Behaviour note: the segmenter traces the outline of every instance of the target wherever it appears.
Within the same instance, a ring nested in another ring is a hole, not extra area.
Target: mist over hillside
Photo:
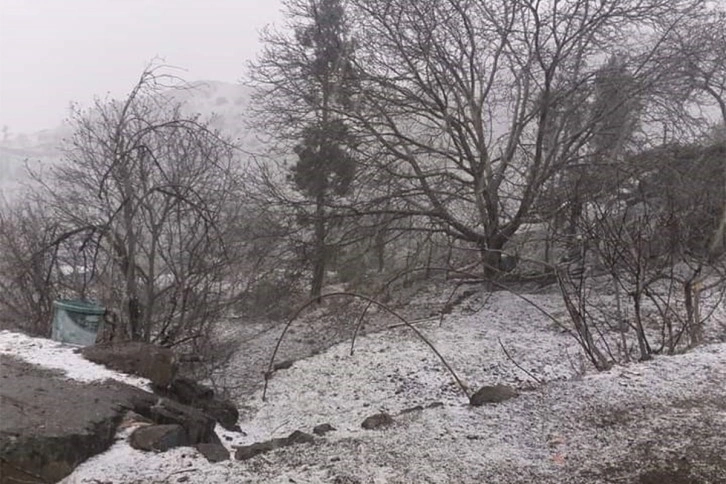
[[[60,125],[55,129],[42,131],[34,133],[9,136],[0,143],[0,195],[7,200],[11,200],[17,196],[27,178],[26,166],[30,165],[35,166],[51,164],[59,161],[62,157],[61,146],[62,140],[67,137],[69,130],[66,125]]]
[[[203,120],[209,121],[210,126],[239,145],[247,151],[258,151],[260,144],[258,140],[246,125],[251,89],[246,86],[218,81],[196,81],[181,89],[174,89],[163,93],[174,101],[181,103],[186,114],[200,114]],[[13,199],[22,187],[22,183],[27,177],[26,162],[35,165],[46,165],[56,163],[63,158],[62,147],[63,141],[71,137],[73,133],[72,127],[66,122],[60,122],[56,128],[30,133],[6,133],[0,140],[0,195],[7,199]]]

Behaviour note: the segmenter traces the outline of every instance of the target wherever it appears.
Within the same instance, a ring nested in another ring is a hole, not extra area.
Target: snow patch
[[[127,375],[108,369],[101,365],[91,362],[76,352],[80,347],[54,341],[49,339],[32,337],[19,333],[2,330],[0,334],[0,354],[12,355],[29,363],[64,372],[67,378],[81,382],[94,382],[112,379],[140,388],[147,391],[151,391],[150,381],[144,378]]]

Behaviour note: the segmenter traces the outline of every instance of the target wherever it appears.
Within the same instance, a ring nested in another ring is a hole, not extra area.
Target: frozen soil
[[[483,385],[504,384],[518,388],[520,397],[495,405],[473,408],[439,358],[410,329],[401,327],[360,337],[351,356],[349,341],[334,345],[275,373],[270,379],[265,402],[259,385],[279,329],[262,333],[231,360],[225,374],[230,382],[241,377],[245,387],[237,403],[244,410],[240,425],[244,433],[219,432],[228,448],[287,435],[295,430],[309,431],[318,424],[330,423],[337,429],[311,444],[296,445],[242,461],[210,464],[192,448],[178,448],[160,455],[131,450],[122,431],[109,451],[85,462],[64,483],[168,483],[261,482],[408,483],[412,482],[511,483],[726,483],[726,348],[725,343],[713,343],[677,356],[658,356],[648,362],[619,366],[603,374],[591,372],[574,339],[532,306],[505,292],[472,295],[439,323],[438,319],[416,325],[456,372],[469,393]],[[305,318],[278,359],[310,350],[304,328],[323,330],[326,324],[321,311],[319,320]],[[361,420],[381,410],[395,416],[394,426],[381,430],[363,430]],[[546,294],[528,294],[531,300],[557,317],[564,312],[558,299]],[[421,295],[422,316],[448,299],[448,293],[433,292]],[[381,318],[369,330],[392,325],[392,320]],[[347,328],[354,323],[357,313],[353,311],[343,322]]]

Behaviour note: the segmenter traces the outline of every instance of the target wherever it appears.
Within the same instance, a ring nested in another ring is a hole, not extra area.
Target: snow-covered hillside
[[[726,344],[706,345],[684,355],[658,357],[646,363],[617,367],[607,373],[581,373],[586,368],[573,339],[552,325],[540,312],[506,292],[480,296],[478,311],[458,311],[446,317],[440,327],[437,321],[417,325],[471,389],[497,383],[518,387],[521,396],[496,405],[473,408],[439,360],[408,328],[398,328],[360,338],[351,357],[349,343],[340,344],[318,355],[295,363],[290,369],[277,372],[271,380],[266,403],[259,392],[238,402],[244,416],[239,422],[244,434],[219,431],[228,448],[286,435],[295,430],[309,431],[318,424],[331,423],[336,430],[310,444],[301,444],[267,453],[249,460],[210,464],[192,448],[178,448],[159,455],[132,450],[126,442],[128,429],[119,433],[116,444],[108,451],[84,463],[64,483],[133,483],[296,482],[374,483],[449,482],[475,483],[723,482],[726,470],[721,450],[726,447]],[[9,343],[10,333],[1,333],[0,350],[42,364],[43,344],[31,352],[26,344]],[[394,426],[381,430],[363,430],[361,420],[383,410],[394,416]],[[556,297],[531,294],[536,303],[557,315],[562,310]],[[62,367],[65,359],[56,344],[53,367]],[[518,368],[502,350],[502,344],[513,360],[540,382]],[[229,378],[234,379],[235,363],[227,369]],[[269,356],[270,346],[254,349]]]

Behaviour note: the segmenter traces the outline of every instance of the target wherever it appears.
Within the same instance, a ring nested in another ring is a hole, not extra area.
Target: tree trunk
[[[374,241],[374,248],[376,256],[377,264],[377,269],[379,273],[383,272],[385,268],[385,249],[386,243],[385,230],[385,226],[379,227],[376,230]]]
[[[503,237],[496,235],[491,237],[490,236],[488,243],[480,249],[484,277],[489,277],[493,278],[498,276],[501,272],[501,267],[502,251],[505,241]]]
[[[583,203],[580,197],[580,184],[576,183],[571,199],[569,200],[570,208],[568,216],[567,226],[565,235],[566,237],[565,242],[568,249],[567,257],[569,261],[576,261],[581,255],[582,250],[580,240],[578,240],[578,226],[583,214]]]
[[[650,350],[645,333],[642,321],[641,306],[642,293],[638,288],[633,295],[634,307],[637,339],[639,347],[641,361],[646,361],[651,359]]]
[[[325,212],[324,201],[324,193],[321,191],[316,198],[315,238],[314,243],[314,253],[312,263],[312,270],[313,274],[312,278],[310,294],[311,298],[317,298],[319,303],[323,285],[327,259],[326,234]]]
[[[687,318],[686,322],[687,326],[687,333],[689,337],[691,346],[696,346],[702,341],[702,330],[701,326],[699,302],[700,298],[699,281],[687,281],[684,286],[685,304]]]
[[[126,239],[125,243],[126,261],[124,269],[125,275],[126,305],[130,338],[134,341],[143,339],[141,323],[141,306],[138,294],[138,288],[136,272],[136,261],[137,243],[134,225],[133,188],[127,159],[120,159],[119,164],[121,172],[123,191],[123,220]]]

